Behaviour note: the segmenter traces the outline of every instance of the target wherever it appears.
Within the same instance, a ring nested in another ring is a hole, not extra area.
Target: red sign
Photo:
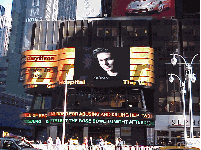
[[[112,15],[112,17],[127,16],[139,16],[137,15],[144,16],[151,16],[159,19],[163,17],[168,17],[175,16],[175,0],[131,0],[122,0],[124,1],[118,0],[113,0]]]

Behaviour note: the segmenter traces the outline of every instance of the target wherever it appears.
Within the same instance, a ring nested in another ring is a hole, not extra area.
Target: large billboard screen
[[[101,0],[77,0],[76,18],[77,20],[81,20],[85,18],[92,17],[102,17],[102,11]]]
[[[24,85],[28,88],[33,88],[38,86],[36,85],[44,84],[48,86],[46,87],[52,88],[59,84],[65,84],[65,78],[67,72],[67,84],[74,85],[76,84],[88,86],[124,86],[122,85],[132,86],[136,85],[141,86],[147,86],[151,87],[154,83],[154,50],[149,47],[130,47],[118,48],[120,47],[112,48],[101,48],[83,47],[81,48],[65,48],[57,50],[29,50],[23,53],[22,54],[22,69],[21,74],[24,79]]]
[[[112,17],[127,16],[134,16],[138,15],[143,16],[151,16],[159,19],[163,17],[168,17],[175,16],[175,0],[131,0],[123,0],[125,1],[117,0],[113,0],[112,13]]]

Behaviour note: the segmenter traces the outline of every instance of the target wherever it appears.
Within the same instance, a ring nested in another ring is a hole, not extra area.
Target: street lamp
[[[193,118],[192,103],[192,82],[195,83],[196,79],[195,75],[192,70],[192,64],[195,57],[199,55],[200,54],[196,54],[191,61],[191,63],[187,63],[185,59],[185,58],[178,54],[169,54],[174,56],[173,57],[171,60],[171,64],[172,62],[173,66],[175,66],[177,62],[177,58],[175,56],[181,57],[184,60],[185,64],[185,68],[186,76],[185,80],[189,81],[188,82],[188,90],[190,94],[189,95],[189,108],[190,124],[190,138],[194,138],[193,135]],[[171,81],[173,82],[172,79]],[[185,84],[184,85],[185,87]]]
[[[66,110],[66,106],[67,92],[67,74],[66,72],[65,83],[65,96],[64,107],[64,111],[63,124],[63,130],[62,141],[63,149],[64,147],[64,143],[65,145],[64,141],[65,133],[65,124]]]
[[[184,95],[186,94],[185,85],[185,80],[183,83],[182,80],[179,78],[180,77],[175,74],[171,74],[173,73],[167,75],[170,75],[169,80],[172,84],[174,80],[174,77],[172,76],[176,76],[179,80],[180,81],[180,85],[181,91],[180,92],[182,95],[183,109],[183,115],[184,129],[184,140],[186,144],[187,135],[186,132],[187,134],[186,125],[186,120],[185,107],[186,103],[185,105],[185,99]]]

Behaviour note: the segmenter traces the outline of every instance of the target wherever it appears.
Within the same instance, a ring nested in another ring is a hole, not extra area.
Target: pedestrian
[[[102,137],[100,137],[100,143],[99,147],[100,145],[100,150],[104,150],[104,139],[103,141]]]
[[[89,148],[87,149],[92,150],[93,143],[92,142],[92,137],[90,137],[88,142]]]
[[[73,148],[72,149],[73,145],[73,140],[74,139],[70,138],[69,143],[69,150],[72,150]]]
[[[49,137],[47,141],[47,150],[52,150],[53,142],[51,137]]]
[[[61,145],[61,142],[58,136],[56,139],[56,149],[59,150],[59,149]]]
[[[84,148],[87,149],[88,149],[88,138],[86,137],[84,137]]]
[[[117,137],[115,141],[115,150],[117,150],[117,147],[119,142],[118,137]]]
[[[119,136],[118,141],[117,150],[122,150],[123,142],[121,138]]]

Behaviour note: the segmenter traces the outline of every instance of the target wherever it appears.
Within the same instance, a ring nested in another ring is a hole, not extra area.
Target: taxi
[[[160,147],[159,150],[180,150],[178,149],[182,150],[180,149],[185,150],[199,150],[199,148],[192,147],[190,148],[191,147],[177,146],[166,146],[164,147]]]

